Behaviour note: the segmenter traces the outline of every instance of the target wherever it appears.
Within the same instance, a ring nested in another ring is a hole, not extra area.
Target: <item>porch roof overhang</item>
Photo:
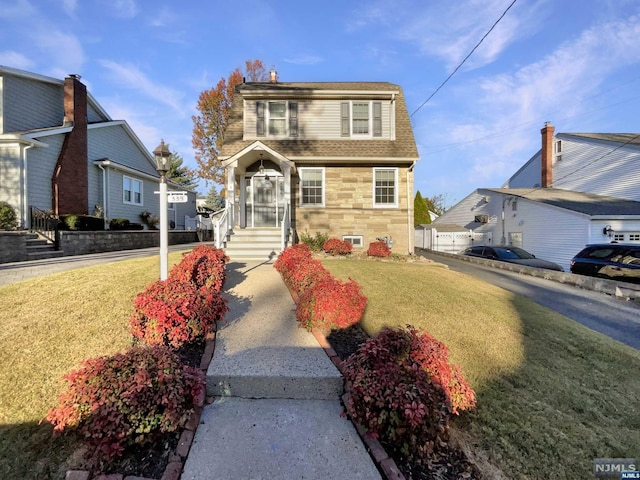
[[[296,164],[288,158],[270,147],[259,141],[255,141],[235,154],[231,156],[221,159],[222,167],[226,169],[227,167],[232,166],[236,168],[238,173],[246,173],[246,168],[260,160],[261,153],[264,161],[270,160],[276,163],[280,166],[284,166],[290,168],[293,174],[296,170]]]

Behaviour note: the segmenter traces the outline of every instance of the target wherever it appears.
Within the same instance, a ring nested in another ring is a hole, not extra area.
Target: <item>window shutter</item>
[[[350,127],[349,102],[341,102],[341,136],[346,136],[346,137],[350,136]]]
[[[373,137],[382,137],[382,119],[381,106],[381,102],[373,102]]]
[[[298,106],[297,102],[289,102],[289,136],[294,137],[298,137]]]
[[[257,118],[256,129],[256,136],[265,136],[265,102],[256,102],[256,114]]]

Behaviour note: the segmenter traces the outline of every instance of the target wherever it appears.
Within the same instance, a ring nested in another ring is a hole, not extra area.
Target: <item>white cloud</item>
[[[110,10],[111,15],[118,18],[128,19],[132,19],[139,13],[140,9],[137,4],[135,0],[103,0],[102,4],[106,5]]]
[[[26,18],[30,17],[36,13],[36,8],[27,0],[19,0],[16,2],[0,2],[0,18],[11,19]]]
[[[141,71],[135,66],[128,64],[123,64],[108,60],[101,60],[100,64],[109,71],[113,80],[122,86],[135,90],[141,96],[150,98],[162,104],[169,106],[182,116],[186,115],[185,109],[181,103],[183,96],[181,92],[164,86],[155,84]]]
[[[173,29],[177,17],[167,6],[163,6],[157,13],[151,15],[149,19],[149,25],[156,27],[170,27]]]
[[[0,54],[0,65],[3,65],[23,70],[27,70],[33,67],[33,62],[26,56],[18,52],[12,51],[2,51]]]
[[[60,70],[65,70],[66,74],[73,73],[82,73],[82,69],[85,59],[84,50],[80,41],[76,36],[51,28],[51,26],[42,24],[38,29],[34,29],[31,34],[34,41],[34,45],[41,51],[46,52],[48,56],[48,63],[53,64],[55,69]]]
[[[72,17],[75,17],[76,12],[77,8],[77,0],[63,0],[63,9],[67,14],[68,15]]]
[[[314,65],[322,62],[323,58],[319,56],[307,54],[303,54],[293,57],[285,58],[283,62],[299,65]]]

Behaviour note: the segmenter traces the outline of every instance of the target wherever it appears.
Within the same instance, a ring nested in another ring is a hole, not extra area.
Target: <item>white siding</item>
[[[569,271],[569,262],[578,251],[584,247],[585,239],[588,238],[590,219],[586,216],[562,209],[517,198],[517,210],[513,211],[508,203],[505,206],[505,235],[508,244],[509,232],[522,232],[522,247],[540,258],[558,263],[567,271]],[[498,239],[502,235],[500,231]]]
[[[503,184],[502,188],[538,188],[541,184],[541,157],[540,153],[538,153],[528,161],[513,177]]]
[[[486,232],[490,231],[494,232],[493,238],[495,242],[499,241],[501,235],[496,235],[495,231],[496,226],[500,226],[501,198],[500,194],[485,194],[477,190],[468,196],[439,217],[432,223],[436,226],[439,224],[453,224],[458,225],[466,229],[473,229],[478,232]],[[480,225],[474,222],[477,215],[488,215],[488,223]]]
[[[616,149],[620,144],[560,135],[556,137],[562,140],[562,160],[554,162],[553,177],[553,186],[557,188],[610,196],[640,201],[640,149],[636,146],[627,146]]]
[[[298,100],[298,135],[297,139],[309,139],[318,140],[337,139],[344,140],[349,137],[341,137],[341,118],[340,103],[348,100]],[[256,100],[249,100],[244,102],[244,139],[268,139],[268,136],[260,137],[256,136]],[[364,137],[376,140],[391,139],[391,105],[389,101],[381,101],[382,127],[382,137]],[[363,139],[363,137],[353,137],[355,139]]]

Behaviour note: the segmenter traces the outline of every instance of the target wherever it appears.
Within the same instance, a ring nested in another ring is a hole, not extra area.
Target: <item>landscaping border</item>
[[[168,463],[161,478],[157,479],[132,475],[125,475],[117,473],[105,474],[99,474],[92,477],[89,471],[81,470],[70,470],[66,472],[65,480],[179,480],[187,457],[193,441],[197,427],[199,424],[205,402],[210,403],[213,399],[206,397],[206,391],[204,388],[199,397],[195,407],[181,434],[177,445],[175,451],[170,454]],[[207,370],[215,352],[216,330],[213,330],[205,335],[205,348],[200,363],[199,369],[206,375]]]

